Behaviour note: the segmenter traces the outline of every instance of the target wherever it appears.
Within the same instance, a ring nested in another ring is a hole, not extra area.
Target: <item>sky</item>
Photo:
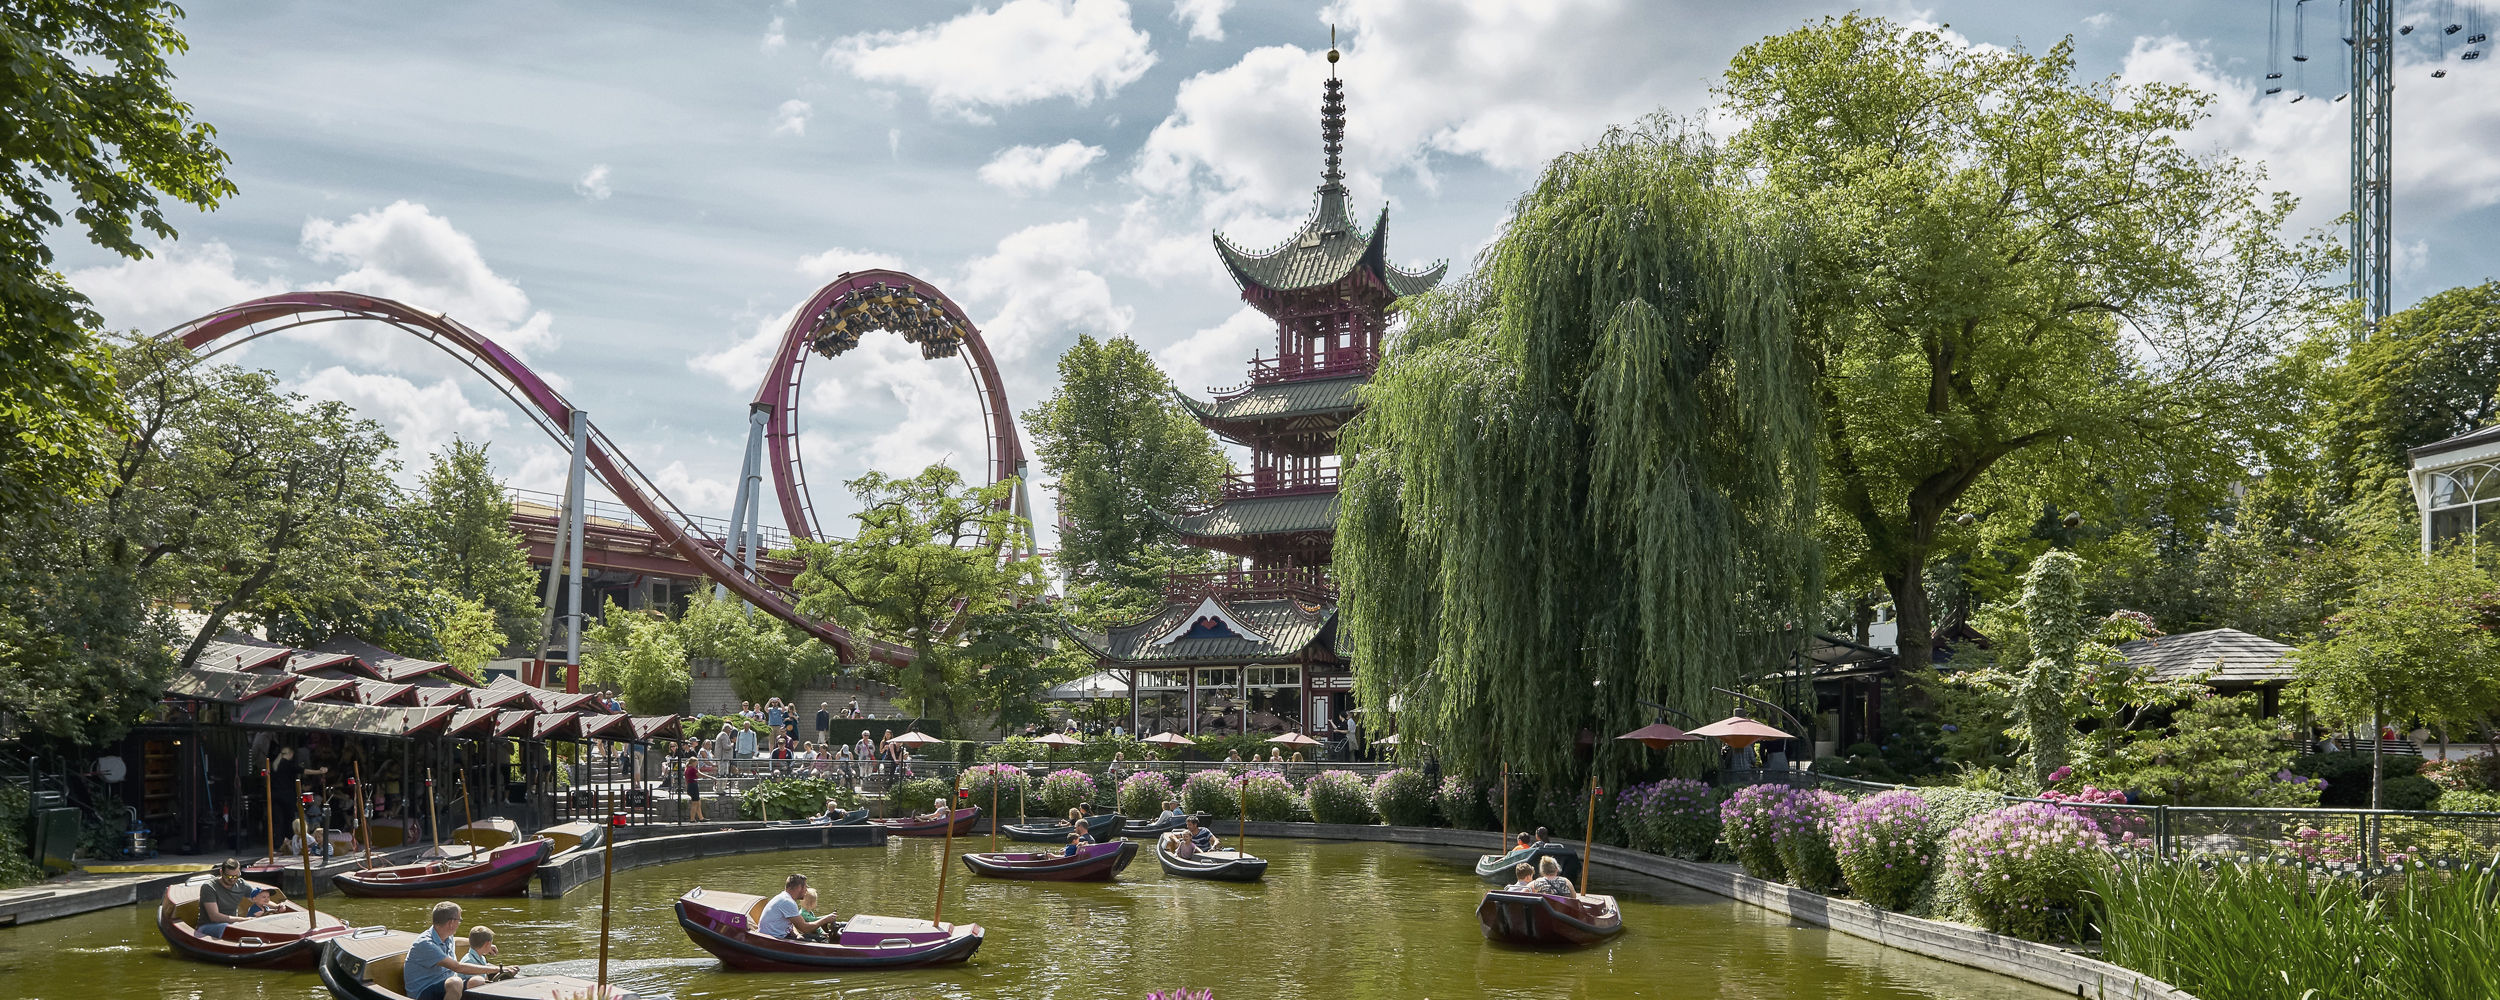
[[[188,3],[176,90],[217,133],[240,193],[210,213],[172,212],[181,238],[132,263],[61,232],[61,267],[114,327],[158,331],[227,304],[281,291],[343,287],[448,313],[507,347],[556,384],[687,512],[726,517],[742,453],[745,407],[794,308],[840,272],[897,267],[942,287],[980,326],[1018,412],[1050,394],[1057,356],[1081,334],[1133,337],[1191,394],[1240,383],[1253,350],[1274,351],[1273,326],[1243,305],[1209,245],[1211,231],[1260,248],[1288,236],[1308,213],[1320,170],[1318,104],[1333,24],[1347,84],[1349,185],[1360,217],[1391,209],[1391,260],[1410,269],[1447,259],[1461,276],[1545,162],[1655,111],[1712,121],[1710,85],[1744,44],[1850,8],[1942,29],[1965,44],[2040,49],[2072,37],[2080,75],[2192,85],[2215,96],[2191,147],[2258,163],[2303,205],[2296,226],[2325,226],[2348,208],[2348,117],[2338,15],[2328,2],[1714,3],[1654,0],[1336,0],[1038,0],[436,3],[407,5],[201,1]],[[2500,0],[2401,5],[2395,120],[2395,303],[2500,275],[2500,89],[2491,46],[2462,40],[2500,24]],[[277,372],[296,393],[349,402],[393,433],[405,481],[452,437],[488,441],[498,472],[525,489],[561,490],[563,454],[491,387],[404,333],[336,323],[267,339],[226,357]],[[800,439],[820,512],[852,509],[838,484],[871,470],[904,475],[941,460],[977,477],[986,466],[972,382],[958,361],[924,362],[902,338],[876,333],[850,354],[808,365]],[[1047,482],[1034,511],[1050,547]]]

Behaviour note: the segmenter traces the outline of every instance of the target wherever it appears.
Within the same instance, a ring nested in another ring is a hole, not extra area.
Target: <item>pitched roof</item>
[[[1436,285],[1449,268],[1445,260],[1420,271],[1405,271],[1388,264],[1385,246],[1388,229],[1388,209],[1384,206],[1372,231],[1366,235],[1353,220],[1346,206],[1347,192],[1341,185],[1327,184],[1319,188],[1313,213],[1297,233],[1279,246],[1260,253],[1239,248],[1219,233],[1212,237],[1220,258],[1239,285],[1281,292],[1327,287],[1355,274],[1358,268],[1375,275],[1397,298],[1420,293]]]
[[[423,660],[398,654],[350,636],[336,636],[313,647],[316,651],[350,655],[365,664],[383,679],[398,682],[410,682],[422,677],[437,676],[469,686],[478,686],[479,682],[465,672],[444,662]]]
[[[282,674],[254,673],[198,666],[178,672],[169,680],[167,694],[219,703],[239,703],[265,696],[282,694],[298,680],[294,676]]]
[[[1334,616],[1334,608],[1304,604],[1293,599],[1217,600],[1226,614],[1259,635],[1169,637],[1185,628],[1202,607],[1203,596],[1169,601],[1162,610],[1139,621],[1115,626],[1103,633],[1072,631],[1071,635],[1100,657],[1149,667],[1160,664],[1293,662],[1318,638]]]
[[[2129,641],[2116,647],[2137,670],[2149,670],[2155,679],[2183,680],[2212,669],[2208,684],[2249,684],[2288,681],[2297,675],[2288,655],[2295,651],[2293,647],[2238,630],[2218,629]]]
[[[1339,504],[1338,494],[1331,493],[1254,498],[1226,501],[1203,513],[1173,516],[1156,512],[1156,516],[1180,534],[1196,537],[1230,538],[1305,531],[1335,531]]]
[[[516,700],[528,698],[532,689],[507,675],[499,675],[493,683],[484,688],[466,689],[467,705],[476,708],[498,708]]]
[[[462,734],[474,729],[490,733],[499,713],[492,709],[474,708],[462,708],[454,711],[446,730],[447,734],[455,735]]]
[[[1268,383],[1254,386],[1236,395],[1204,403],[1182,394],[1179,401],[1200,420],[1219,422],[1284,420],[1297,417],[1352,413],[1359,405],[1357,394],[1369,376],[1358,375],[1342,378]]]
[[[533,722],[538,713],[528,710],[501,710],[496,713],[496,720],[492,734],[499,737],[509,736]]]
[[[282,666],[295,652],[292,648],[236,632],[225,632],[210,642],[195,661],[199,665],[233,670],[246,671]]]

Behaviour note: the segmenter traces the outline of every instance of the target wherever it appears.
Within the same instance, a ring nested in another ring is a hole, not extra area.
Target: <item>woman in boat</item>
[[[1163,804],[1163,812],[1157,817],[1161,820],[1171,820],[1183,818],[1184,814],[1175,800],[1165,800]]]
[[[1577,892],[1570,880],[1561,874],[1560,864],[1553,856],[1539,858],[1537,866],[1538,877],[1527,885],[1524,891],[1576,898]]]

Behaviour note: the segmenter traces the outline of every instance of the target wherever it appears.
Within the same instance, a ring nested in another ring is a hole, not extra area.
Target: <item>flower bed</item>
[[[985,764],[964,769],[961,787],[968,795],[969,803],[993,811],[1000,816],[1021,815],[1026,806],[1025,800],[1032,790],[1032,780],[1019,769],[1001,764]]]
[[[1407,826],[1428,826],[1433,814],[1435,790],[1431,782],[1419,771],[1409,768],[1399,768],[1382,773],[1375,778],[1370,789],[1371,806],[1388,824]]]
[[[1685,779],[1666,779],[1625,789],[1617,795],[1615,811],[1633,849],[1695,860],[1707,859],[1721,829],[1718,793],[1702,782]]]
[[[1133,819],[1144,820],[1152,819],[1161,812],[1162,803],[1175,798],[1170,780],[1160,772],[1146,771],[1132,775],[1120,783],[1117,796],[1117,807],[1123,815]]]
[[[1368,824],[1374,821],[1369,799],[1369,785],[1360,775],[1344,770],[1330,770],[1317,775],[1305,786],[1314,822],[1333,824]]]
[[[1773,810],[1774,847],[1792,882],[1811,891],[1827,893],[1841,883],[1842,873],[1829,836],[1828,825],[1847,799],[1835,793],[1821,790],[1796,790]]]
[[[1907,909],[1933,868],[1936,850],[1928,800],[1907,790],[1889,792],[1841,805],[1830,820],[1830,841],[1844,879],[1852,894],[1874,905],[1893,910]]]
[[[1773,881],[1786,881],[1788,873],[1777,849],[1775,814],[1795,792],[1791,789],[1777,785],[1753,785],[1740,788],[1721,803],[1720,813],[1725,839],[1746,873],[1753,877]]]
[[[1202,813],[1212,817],[1232,817],[1240,811],[1241,805],[1237,796],[1235,780],[1226,772],[1214,770],[1203,770],[1191,774],[1181,787],[1180,798],[1184,810],[1193,814]]]
[[[2054,934],[2073,936],[2078,929],[2081,895],[2088,889],[2096,867],[2108,864],[2107,839],[2093,823],[2069,809],[2043,803],[2022,803],[1993,811],[1956,830],[1946,838],[1947,877],[1955,882],[1972,916],[1987,930],[2033,940],[2046,940]]]
[[[1243,775],[1240,784],[1240,794],[1244,797],[1250,819],[1261,821],[1290,821],[1304,808],[1288,780],[1277,771],[1255,770]]]
[[[1060,769],[1044,777],[1035,798],[1055,816],[1064,816],[1068,810],[1094,800],[1098,792],[1098,788],[1092,776],[1078,769]]]

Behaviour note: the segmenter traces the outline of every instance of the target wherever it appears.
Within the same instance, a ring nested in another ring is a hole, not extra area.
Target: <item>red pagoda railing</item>
[[[1190,574],[1168,573],[1163,592],[1167,597],[1186,598],[1208,593],[1218,593],[1231,597],[1290,597],[1310,603],[1333,600],[1338,592],[1335,583],[1321,567],[1302,567],[1224,571]]]
[[[1271,470],[1227,474],[1222,487],[1222,497],[1227,500],[1286,496],[1333,492],[1339,488],[1339,469],[1330,467],[1297,474]]]
[[[1371,374],[1377,363],[1377,356],[1369,352],[1349,349],[1328,353],[1253,358],[1250,368],[1250,384],[1255,385],[1297,380],[1341,377]]]

